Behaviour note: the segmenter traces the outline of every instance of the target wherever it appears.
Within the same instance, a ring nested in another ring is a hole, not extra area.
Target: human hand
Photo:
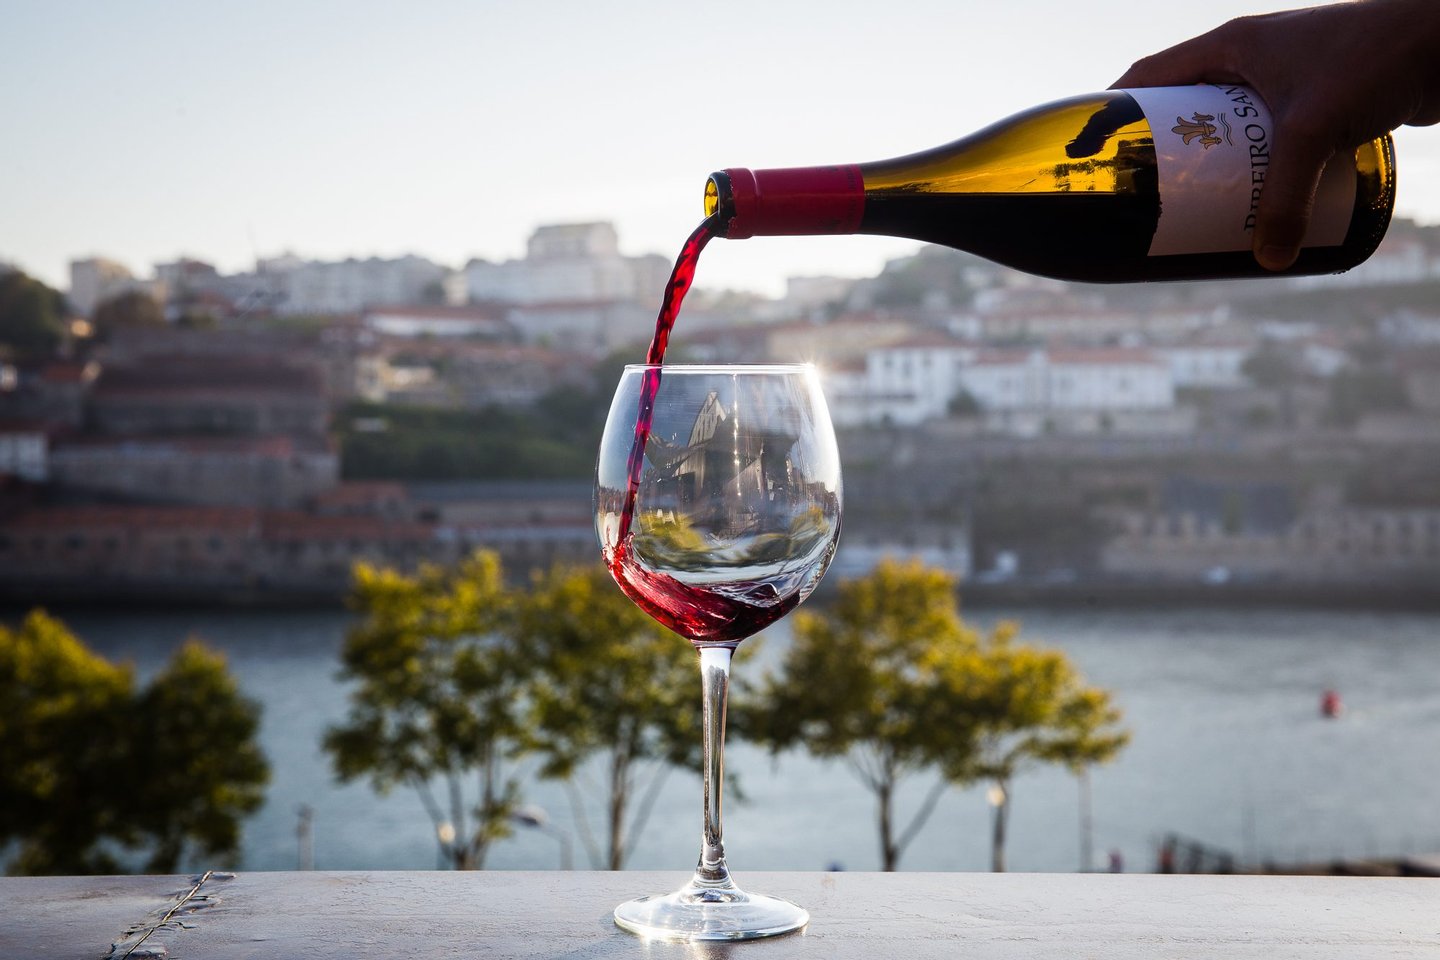
[[[1440,0],[1353,0],[1330,5],[1235,19],[1207,33],[1138,61],[1112,85],[1116,88],[1177,85],[1201,82],[1238,83],[1251,87],[1269,107],[1274,125],[1271,159],[1257,213],[1254,246],[1256,261],[1269,270],[1282,270],[1294,263],[1310,217],[1316,188],[1326,162],[1337,152],[1351,150],[1404,124],[1427,125],[1440,121]]]

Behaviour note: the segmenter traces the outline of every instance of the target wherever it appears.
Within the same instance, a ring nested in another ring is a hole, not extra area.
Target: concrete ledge
[[[794,899],[812,912],[808,930],[772,941],[703,947],[643,942],[613,926],[609,911],[624,898],[676,888],[687,876],[678,872],[405,872],[208,874],[198,877],[0,878],[0,957],[37,959],[89,957],[212,960],[247,958],[708,957],[747,951],[773,958],[1107,958],[1354,958],[1434,956],[1440,949],[1440,881],[1418,878],[992,874],[741,873],[741,886]]]

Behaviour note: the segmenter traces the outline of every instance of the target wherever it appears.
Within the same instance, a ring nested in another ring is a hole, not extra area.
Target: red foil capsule
[[[836,235],[854,234],[860,226],[865,204],[864,181],[859,165],[844,165],[754,170],[730,167],[722,172],[729,182],[733,211],[722,235],[729,239],[743,239],[755,236]]]

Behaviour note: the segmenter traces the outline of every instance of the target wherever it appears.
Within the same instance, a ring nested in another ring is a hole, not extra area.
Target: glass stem
[[[699,652],[702,679],[703,717],[703,773],[704,815],[702,848],[693,883],[711,889],[733,887],[726,862],[723,843],[722,802],[724,770],[723,757],[730,665],[733,653],[731,647],[701,647]]]

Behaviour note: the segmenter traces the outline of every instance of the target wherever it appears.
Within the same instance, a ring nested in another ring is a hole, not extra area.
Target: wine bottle
[[[955,247],[1027,272],[1068,280],[1104,282],[1225,278],[1266,275],[1251,253],[1257,206],[1269,167],[1273,130],[1268,109],[1254,92],[1244,86],[1200,84],[1195,86],[1114,90],[1065,99],[1027,110],[953,143],[895,159],[852,165],[750,170],[736,167],[712,174],[706,186],[706,210],[720,236],[736,239],[760,235],[873,234],[908,238]],[[1391,219],[1395,185],[1393,143],[1388,135],[1331,160],[1321,177],[1311,222],[1296,263],[1284,273],[1309,274],[1344,271],[1363,261],[1376,249]]]

